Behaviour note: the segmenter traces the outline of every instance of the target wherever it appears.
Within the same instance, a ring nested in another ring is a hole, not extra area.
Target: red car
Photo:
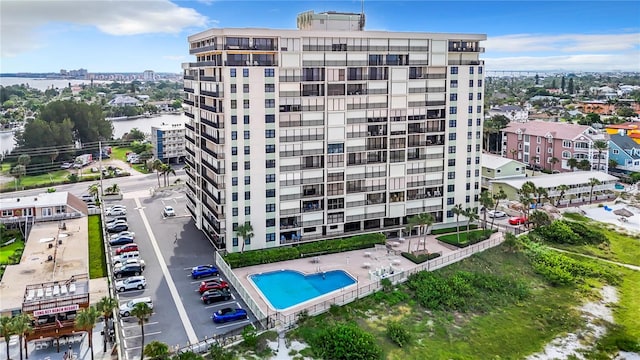
[[[512,225],[522,225],[526,224],[527,220],[527,218],[523,216],[518,216],[520,217],[513,217],[509,218],[508,222]]]
[[[214,280],[202,281],[199,287],[199,293],[202,294],[206,291],[216,289],[220,290],[229,288],[229,284],[227,282],[220,279],[218,279]]]
[[[134,243],[130,243],[122,246],[116,249],[116,255],[119,255],[127,252],[138,251],[139,251],[138,246],[138,245]]]

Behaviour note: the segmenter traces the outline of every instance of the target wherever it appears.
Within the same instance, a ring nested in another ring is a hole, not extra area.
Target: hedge
[[[401,255],[405,258],[411,261],[416,264],[420,264],[429,260],[431,260],[441,256],[441,253],[431,253],[427,254],[415,255],[406,252],[402,252]]]
[[[247,251],[243,253],[231,253],[223,256],[224,260],[228,263],[231,268],[236,268],[302,258],[362,249],[369,248],[377,244],[384,244],[386,237],[379,232],[374,234],[364,234],[351,237],[331,240],[324,240],[285,247]]]
[[[449,233],[457,232],[457,228],[455,227],[449,227],[451,228],[433,229],[431,232],[432,235],[446,234]],[[479,227],[475,224],[471,224],[468,229],[472,230],[476,229]],[[465,225],[461,225],[460,228],[462,230],[466,230],[466,223]]]

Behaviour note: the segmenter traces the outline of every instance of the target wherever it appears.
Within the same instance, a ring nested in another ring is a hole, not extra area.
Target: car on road
[[[512,225],[521,225],[526,224],[527,220],[527,218],[523,216],[519,216],[517,217],[513,217],[509,218],[508,222]]]
[[[213,266],[215,265],[200,265],[192,268],[191,275],[192,279],[197,279],[203,277],[215,276],[219,275],[219,271],[217,267]]]
[[[221,323],[246,319],[248,319],[248,315],[245,309],[237,308],[223,308],[213,313],[212,318],[214,323]]]
[[[129,244],[134,242],[134,238],[129,236],[123,235],[114,239],[110,239],[109,241],[109,245],[112,246]]]
[[[232,297],[231,292],[227,289],[221,289],[223,290],[216,289],[206,291],[202,294],[201,299],[204,304],[208,304],[216,302],[224,301],[228,300]]]
[[[127,244],[120,247],[116,249],[116,255],[120,255],[124,253],[135,251],[139,251],[138,245],[134,243],[130,243],[132,244]]]
[[[128,225],[125,223],[119,223],[117,224],[112,226],[108,226],[106,230],[110,233],[117,233],[128,230]]]
[[[144,302],[145,304],[146,302],[149,307],[149,308],[153,309],[153,303],[150,297],[145,297],[141,298],[133,299],[124,304],[120,305],[119,310],[120,315],[124,317],[126,317],[130,316],[131,312],[134,308],[136,304]]]
[[[202,281],[199,287],[199,293],[202,294],[207,291],[212,290],[216,290],[214,289],[220,290],[229,288],[229,284],[225,281],[220,279],[218,279],[214,280]]]
[[[490,218],[502,218],[507,216],[505,212],[496,210],[491,210],[487,212],[487,216]]]
[[[110,238],[110,239],[114,239],[119,237],[122,236],[129,236],[133,238],[135,238],[135,232],[129,231],[124,231],[119,233],[111,235]]]
[[[112,209],[107,209],[105,213],[108,216],[122,215],[126,215],[126,209],[122,208],[116,208]]]
[[[144,259],[143,261],[140,257],[136,257],[134,258],[129,258],[123,259],[120,261],[116,263],[114,263],[114,269],[124,266],[129,265],[136,265],[141,266],[142,270],[144,270],[146,265]],[[124,253],[127,254],[129,253]]]
[[[139,265],[132,264],[128,264],[123,266],[115,268],[113,272],[114,276],[115,277],[119,279],[124,277],[135,276],[141,275],[144,270],[144,268],[138,264]]]
[[[176,213],[173,207],[171,206],[165,206],[163,210],[163,216],[166,217],[171,217],[176,216]]]
[[[128,290],[132,290],[134,289],[141,290],[146,287],[146,280],[144,276],[133,276],[120,281],[115,282],[115,287],[118,292],[122,292]]]

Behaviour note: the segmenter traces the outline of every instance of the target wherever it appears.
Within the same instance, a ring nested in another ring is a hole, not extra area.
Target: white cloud
[[[46,42],[46,34],[39,33],[38,29],[48,24],[62,23],[89,26],[94,26],[103,32],[112,35],[133,35],[151,33],[178,33],[188,27],[203,27],[207,25],[207,18],[193,9],[181,7],[166,0],[147,0],[125,1],[96,0],[86,1],[52,0],[43,1],[29,0],[10,0],[1,2],[0,28],[1,36],[1,49],[2,56],[14,56],[43,46]]]
[[[631,50],[640,46],[640,33],[622,33],[618,34],[566,34],[552,35],[518,34],[489,37],[484,44],[488,51],[494,52],[521,53],[529,53],[538,51],[555,52],[603,52]]]
[[[614,54],[581,54],[550,56],[527,56],[507,57],[485,58],[486,67],[488,71],[495,70],[556,70],[579,71],[608,71],[619,70],[640,72],[640,51],[633,51]]]

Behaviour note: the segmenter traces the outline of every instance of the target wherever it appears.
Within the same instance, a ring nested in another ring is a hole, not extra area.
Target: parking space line
[[[225,325],[223,325],[217,326],[218,329],[223,328],[224,328],[235,325],[245,323],[252,323],[247,319],[239,322],[235,322],[229,323]]]
[[[215,303],[211,305],[206,306],[204,307],[208,309],[210,308],[223,305],[221,306],[232,304],[236,301],[234,300],[235,301],[230,301]]]
[[[139,324],[135,324],[133,325],[124,327],[123,325],[122,328],[124,329],[132,328],[136,327],[139,327]],[[150,325],[158,324],[158,322],[149,322],[144,324],[145,326]]]
[[[157,332],[145,333],[145,336],[148,336],[160,334],[163,332],[159,331]],[[141,333],[140,335],[128,336],[127,339],[131,339],[135,338],[142,337]]]
[[[191,323],[187,314],[185,307],[180,298],[179,293],[169,271],[166,263],[158,245],[150,225],[143,210],[139,210],[140,214],[156,256],[158,260],[163,274],[171,295],[174,301],[177,310],[190,343],[197,343],[199,340]],[[137,206],[141,206],[140,199],[136,197],[134,200]]]

